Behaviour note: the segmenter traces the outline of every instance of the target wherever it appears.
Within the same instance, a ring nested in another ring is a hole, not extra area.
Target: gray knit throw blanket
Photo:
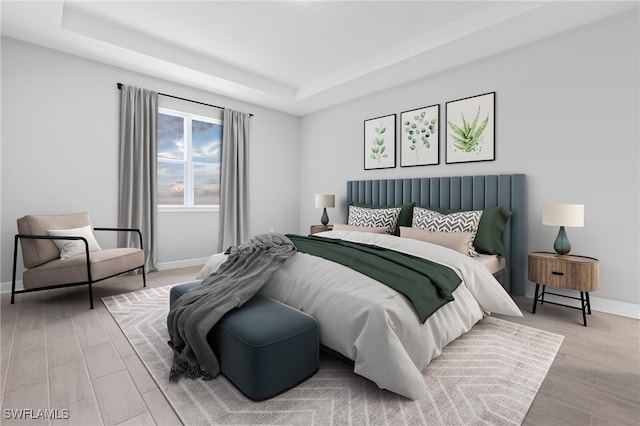
[[[173,364],[170,374],[170,380],[174,381],[181,377],[211,379],[216,377],[220,370],[219,363],[207,340],[207,335],[221,317],[230,310],[241,306],[255,295],[282,263],[296,252],[296,248],[288,238],[281,234],[271,233],[256,236],[240,246],[231,247],[228,251],[228,258],[215,273],[204,279],[201,285],[191,289],[175,302],[167,317],[167,325],[170,338],[169,345],[174,351]]]

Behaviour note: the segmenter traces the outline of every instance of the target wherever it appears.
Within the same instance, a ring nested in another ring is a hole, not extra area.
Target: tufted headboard
[[[524,174],[507,174],[501,175],[438,177],[347,181],[347,207],[352,201],[376,206],[406,204],[414,201],[417,206],[469,210],[483,209],[500,206],[511,211],[512,215],[503,232],[502,238],[507,254],[508,282],[507,290],[512,294],[518,296],[525,296],[526,275],[526,183]]]

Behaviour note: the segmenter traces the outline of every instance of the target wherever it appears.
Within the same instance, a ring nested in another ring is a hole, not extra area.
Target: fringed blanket
[[[167,323],[170,339],[168,343],[174,352],[173,363],[170,374],[170,380],[176,380],[181,376],[192,378],[212,379],[218,375],[220,370],[218,361],[207,340],[207,335],[220,318],[231,309],[241,306],[255,295],[282,263],[296,252],[296,248],[287,237],[280,234],[271,233],[256,236],[243,245],[232,247],[228,250],[229,256],[216,272],[204,279],[201,285],[190,290],[176,301],[168,314]]]

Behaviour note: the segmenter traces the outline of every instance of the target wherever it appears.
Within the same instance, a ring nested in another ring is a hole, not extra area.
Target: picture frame
[[[439,150],[440,104],[429,106],[402,112],[400,116],[400,167],[406,167],[430,165],[435,165],[439,164]]]
[[[495,91],[452,101],[446,103],[446,164],[495,160]]]
[[[364,170],[391,168],[396,166],[395,152],[396,144],[396,113],[370,119],[364,121]]]

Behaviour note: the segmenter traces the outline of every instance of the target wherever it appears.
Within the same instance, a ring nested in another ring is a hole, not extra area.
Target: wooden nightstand
[[[555,253],[533,252],[528,254],[528,279],[536,284],[535,294],[532,313],[535,314],[538,300],[543,304],[545,294],[580,300],[582,307],[578,307],[547,301],[549,303],[581,310],[583,315],[583,324],[587,327],[586,313],[591,314],[589,292],[599,290],[599,262],[596,258],[570,255],[559,255]],[[550,292],[546,291],[546,285],[580,292],[580,298]],[[538,294],[541,283],[543,287],[542,294]]]
[[[332,230],[333,226],[334,225],[311,225],[310,230],[310,234],[313,234],[321,232],[330,231]]]

